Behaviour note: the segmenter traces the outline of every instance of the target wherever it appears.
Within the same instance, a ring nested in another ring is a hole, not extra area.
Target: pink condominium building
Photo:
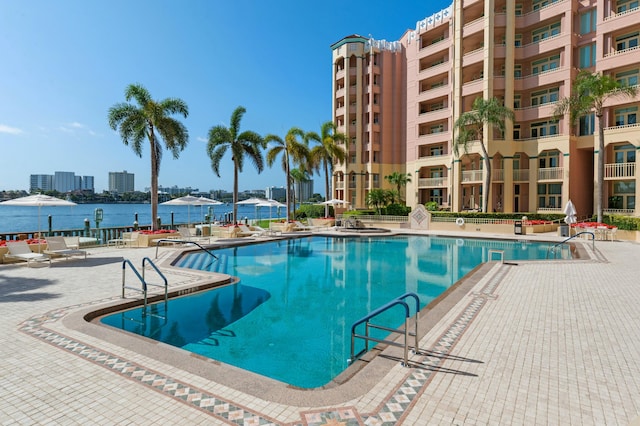
[[[637,86],[640,70],[640,0],[455,0],[451,6],[421,20],[398,41],[388,42],[351,34],[333,45],[333,118],[339,130],[349,137],[347,162],[335,167],[333,178],[333,197],[349,201],[354,208],[366,207],[366,194],[373,188],[394,188],[383,178],[393,172],[408,173],[411,178],[403,195],[410,207],[434,201],[440,206],[455,211],[482,209],[482,192],[489,190],[489,211],[516,212],[561,212],[570,198],[581,216],[594,214],[598,155],[605,155],[603,212],[640,215],[635,201],[640,195],[639,174],[636,167],[636,155],[640,148],[640,125],[637,121],[640,98],[615,97],[607,101],[604,115],[605,151],[598,152],[598,118],[592,115],[579,118],[573,126],[567,117],[554,120],[555,101],[571,95],[572,83],[580,69],[604,73],[627,85]],[[492,129],[483,132],[493,171],[489,188],[483,188],[484,176],[482,154],[478,143],[471,144],[467,152],[453,153],[454,123],[462,112],[469,111],[475,98],[499,98],[516,113],[514,122],[508,122],[503,135]]]

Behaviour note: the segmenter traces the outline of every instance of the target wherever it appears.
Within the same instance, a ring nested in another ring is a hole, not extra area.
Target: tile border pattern
[[[18,329],[24,333],[115,372],[121,376],[142,384],[154,390],[200,410],[222,421],[237,425],[288,425],[298,426],[345,425],[388,426],[398,424],[406,417],[437,371],[442,370],[442,366],[461,337],[487,301],[495,299],[494,291],[509,270],[509,264],[497,264],[488,274],[486,283],[479,292],[470,293],[471,300],[462,311],[428,350],[422,349],[412,357],[410,363],[412,367],[394,389],[372,413],[362,414],[354,407],[340,407],[300,412],[301,422],[284,423],[228,400],[192,386],[185,382],[168,376],[116,355],[63,335],[46,327],[47,323],[55,322],[66,316],[68,312],[74,309],[105,302],[105,300],[54,310],[31,318],[19,325]]]

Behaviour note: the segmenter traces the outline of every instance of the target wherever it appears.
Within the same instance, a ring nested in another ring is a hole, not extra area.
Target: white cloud
[[[23,131],[22,130],[18,128],[12,127],[2,124],[0,124],[0,133],[6,133],[16,135],[23,133]]]
[[[209,141],[205,138],[200,136],[195,139],[202,142],[207,142]]]
[[[69,126],[75,128],[82,128],[86,127],[82,124],[77,122],[76,122],[69,123]]]

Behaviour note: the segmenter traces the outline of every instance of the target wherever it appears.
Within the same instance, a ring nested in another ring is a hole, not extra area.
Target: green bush
[[[377,213],[373,210],[351,210],[343,213],[343,217],[355,216],[370,215],[374,215]]]
[[[405,205],[394,203],[396,204],[391,204],[387,206],[383,209],[383,214],[387,215],[398,216],[408,216],[411,211],[411,208]]]
[[[309,218],[320,218],[324,217],[325,211],[325,205],[305,204],[299,207],[294,213],[294,217],[298,219]],[[329,208],[329,215],[333,217],[333,208],[331,205]]]
[[[434,201],[429,201],[431,202],[427,202],[425,205],[426,210],[431,211],[437,211],[438,209],[438,203]]]
[[[604,223],[618,227],[618,229],[623,230],[640,230],[640,218],[627,216],[615,215],[606,215],[602,217]],[[593,216],[592,221],[598,220]]]

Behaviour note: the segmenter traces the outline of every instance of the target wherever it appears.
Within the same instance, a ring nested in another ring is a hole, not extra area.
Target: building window
[[[520,64],[515,64],[514,67],[514,78],[521,78],[522,76],[522,65]]]
[[[515,124],[513,128],[513,139],[515,140],[519,140],[521,136],[521,131],[520,124]]]
[[[637,0],[618,0],[617,3],[616,13],[622,13],[627,12],[631,10],[637,9],[639,6],[639,1]]]
[[[539,167],[540,169],[549,168],[555,168],[559,167],[559,151],[545,151],[540,154],[538,158]]]
[[[556,183],[551,184],[538,184],[538,208],[560,208],[562,205],[562,200],[561,196],[562,192],[562,184]]]
[[[375,112],[373,122],[374,124],[378,124],[379,122],[379,115],[380,114],[376,113]]]
[[[593,135],[595,131],[595,115],[592,113],[579,118],[579,136]]]
[[[622,126],[627,125],[636,124],[637,114],[638,107],[629,107],[627,108],[615,109],[615,126]]]
[[[515,34],[515,41],[514,43],[515,47],[521,47],[522,45],[522,34]]]
[[[553,88],[547,90],[531,93],[531,106],[535,106],[553,102],[557,102],[559,98],[559,88]]]
[[[521,108],[521,95],[517,94],[518,95],[514,95],[514,106],[513,104],[514,109]]]
[[[580,35],[585,34],[597,31],[596,30],[596,8],[586,12],[580,15]]]
[[[532,31],[532,43],[536,43],[547,38],[560,34],[560,21],[552,24],[536,29]]]
[[[557,2],[559,0],[533,0],[532,3],[532,9],[535,11],[547,6],[550,4]]]
[[[429,192],[429,202],[435,202],[439,205],[442,205],[444,199],[443,198],[443,190],[441,189],[430,189]]]
[[[515,16],[522,16],[523,12],[523,5],[521,4],[516,4],[515,7]]]
[[[636,181],[617,181],[613,183],[613,195],[609,199],[609,209],[624,209],[635,210],[635,201]]]
[[[634,146],[630,144],[623,145],[619,145],[614,147],[614,153],[615,163],[635,163],[636,157],[636,150]]]
[[[549,121],[533,123],[531,125],[531,137],[543,137],[558,134],[558,121],[552,120],[554,121]]]
[[[351,154],[349,160],[350,164],[355,164],[356,162],[356,156],[355,154]]]
[[[532,62],[532,74],[537,74],[558,68],[559,66],[560,54],[545,58]]]
[[[639,72],[638,68],[633,70],[625,71],[626,72],[617,73],[615,77],[618,83],[623,86],[634,86],[638,85],[638,76]]]
[[[624,35],[616,38],[616,51],[623,51],[629,49],[637,48],[639,39],[639,32],[635,32],[633,33]]]
[[[441,145],[437,145],[439,146],[434,146],[429,148],[429,156],[440,156],[444,154],[443,146]]]
[[[589,68],[595,66],[596,62],[596,45],[597,44],[593,43],[579,48],[579,68]]]
[[[436,133],[442,133],[444,130],[444,125],[442,124],[436,124],[438,125],[434,125],[430,126],[430,132],[431,134]]]

